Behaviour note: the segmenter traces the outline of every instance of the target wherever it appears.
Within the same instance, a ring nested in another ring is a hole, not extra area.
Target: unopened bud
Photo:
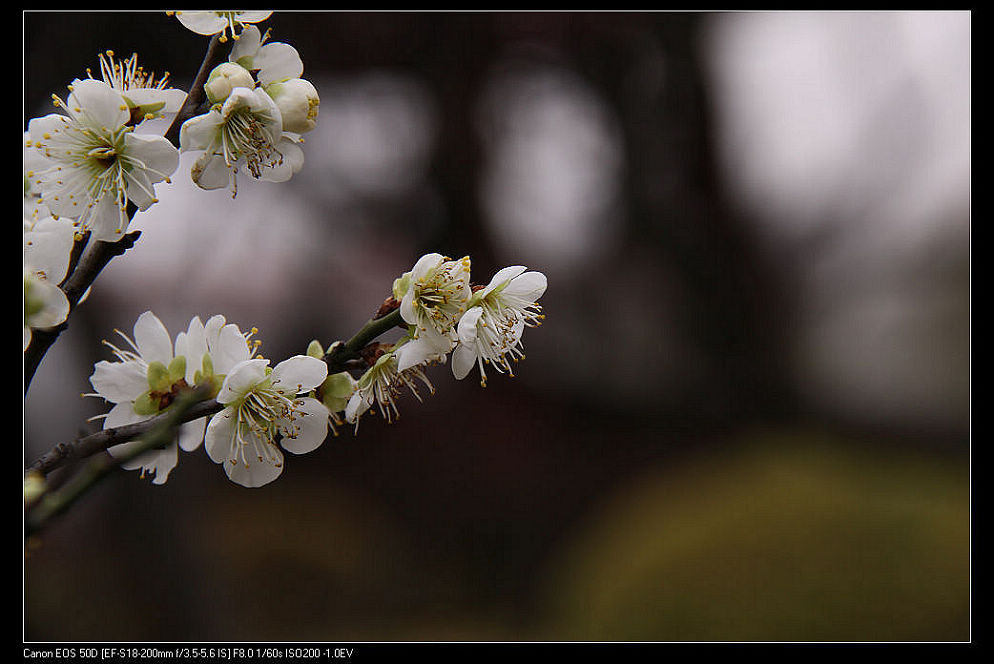
[[[266,91],[275,102],[281,111],[284,131],[296,133],[306,133],[314,128],[318,114],[320,101],[317,91],[311,83],[304,79],[296,78],[281,82],[273,83],[266,87]]]
[[[227,99],[233,89],[240,87],[251,89],[255,87],[255,82],[250,72],[238,64],[230,62],[226,62],[219,65],[212,70],[204,87],[208,100],[212,103],[219,103]]]

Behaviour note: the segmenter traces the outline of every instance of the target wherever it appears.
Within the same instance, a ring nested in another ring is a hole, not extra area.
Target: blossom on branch
[[[166,113],[177,113],[186,98],[186,92],[167,86],[169,77],[168,71],[157,81],[154,73],[146,72],[137,62],[137,54],[133,53],[128,59],[116,60],[114,51],[108,50],[99,56],[101,79],[121,95],[127,103],[131,117],[129,124],[136,125],[147,119],[158,117],[164,117]],[[92,79],[92,72],[87,68],[87,76]]]
[[[94,240],[116,241],[122,236],[130,221],[127,210],[129,202],[144,211],[157,201],[153,184],[167,180],[178,166],[178,150],[162,136],[134,135],[128,103],[118,92],[102,81],[87,78],[70,86],[71,93],[65,102],[53,94],[53,102],[67,114],[52,114],[30,120],[28,129],[33,168],[26,173],[33,188],[41,193],[41,198],[54,216],[73,218],[79,231],[90,231]]]
[[[181,151],[200,150],[205,151],[196,161],[191,171],[192,180],[203,189],[217,189],[232,185],[233,197],[237,192],[236,176],[240,168],[245,167],[253,178],[275,182],[286,181],[303,166],[303,153],[293,140],[283,135],[281,112],[274,102],[262,89],[234,88],[222,104],[216,104],[208,113],[190,119],[182,125],[180,133]]]
[[[267,42],[268,32],[262,35],[256,26],[247,26],[242,34],[242,38],[232,49],[228,64],[236,63],[247,71],[254,72],[258,83],[275,102],[281,111],[284,131],[296,134],[306,133],[314,128],[319,110],[320,98],[312,83],[301,77],[303,73],[303,63],[297,51],[291,45],[280,42]]]
[[[300,355],[289,358],[270,369],[268,359],[252,359],[237,364],[226,377],[216,399],[226,407],[211,419],[206,431],[205,446],[208,455],[215,463],[222,464],[228,477],[237,484],[248,487],[258,487],[273,481],[283,472],[283,455],[278,446],[294,454],[304,454],[320,446],[327,435],[329,416],[327,408],[317,399],[301,395],[321,385],[327,375],[327,364],[313,357]]]
[[[360,417],[376,403],[384,419],[390,422],[400,416],[396,401],[405,386],[420,401],[422,400],[417,384],[419,380],[432,395],[435,389],[424,373],[424,367],[432,363],[445,361],[445,354],[434,354],[423,361],[413,361],[408,354],[412,352],[417,353],[420,360],[420,349],[412,345],[406,336],[389,351],[380,355],[369,369],[358,379],[354,392],[348,401],[345,410],[345,419],[350,423],[354,423],[357,431]]]
[[[236,41],[240,39],[237,28],[245,28],[247,24],[257,23],[266,20],[274,12],[270,11],[171,11],[166,14],[173,14],[185,27],[194,32],[203,35],[212,35],[220,33],[219,40],[223,42],[227,41],[227,33],[229,30],[232,37]]]
[[[32,209],[32,217],[24,216],[22,265],[24,282],[24,301],[23,350],[27,350],[32,338],[32,329],[47,329],[58,325],[65,321],[70,309],[70,304],[65,294],[58,285],[66,276],[75,235],[72,224],[66,220],[57,220],[49,216],[37,218]]]
[[[479,366],[482,386],[486,384],[485,364],[489,364],[499,372],[507,371],[513,377],[509,359],[515,361],[524,357],[521,351],[521,338],[524,327],[541,325],[541,306],[536,303],[546,290],[547,278],[540,272],[527,272],[524,266],[511,266],[498,271],[487,286],[473,294],[468,309],[462,316],[458,324],[458,343],[452,351],[452,368],[455,378],[464,379],[474,365]]]
[[[166,409],[181,392],[191,388],[186,379],[186,357],[174,353],[173,344],[167,329],[151,311],[146,311],[138,318],[133,329],[134,339],[116,330],[130,348],[120,348],[105,340],[116,358],[116,362],[101,361],[96,364],[89,381],[97,392],[86,396],[98,396],[116,405],[103,417],[103,428],[108,429],[151,419]],[[129,470],[139,469],[143,478],[147,474],[154,475],[153,484],[164,484],[178,460],[177,444],[184,449],[194,449],[203,437],[206,420],[201,418],[179,426],[176,441],[160,450],[150,450],[122,463],[122,467]],[[113,456],[124,457],[130,455],[139,442],[133,441],[109,447],[107,451]]]
[[[421,257],[410,271],[394,281],[393,296],[400,301],[401,318],[409,325],[409,336],[414,347],[405,352],[417,352],[421,358],[448,353],[457,341],[456,323],[465,310],[471,294],[470,281],[470,260],[468,256],[458,260],[450,260],[437,253],[430,253]]]

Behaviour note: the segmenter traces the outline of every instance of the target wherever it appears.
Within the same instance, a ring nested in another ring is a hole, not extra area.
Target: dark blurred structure
[[[456,383],[445,366],[431,374],[438,392],[423,405],[407,399],[394,426],[370,418],[303,458],[290,458],[281,480],[255,492],[236,487],[201,453],[185,456],[164,487],[150,487],[132,474],[114,477],[57,524],[25,563],[25,637],[40,640],[959,640],[969,639],[969,13],[938,14],[931,33],[905,14],[519,13],[276,13],[265,25],[297,48],[322,98],[319,129],[307,137],[305,170],[284,186],[246,183],[232,202],[226,192],[195,192],[182,173],[143,220],[141,245],[107,270],[42,368],[24,405],[27,461],[75,433],[103,405],[78,399],[104,339],[150,307],[177,333],[193,315],[217,314],[260,329],[268,357],[280,358],[355,331],[388,293],[391,281],[426,251],[472,256],[478,282],[505,265],[522,263],[549,275],[545,325],[525,335],[528,356],[514,380]],[[24,14],[26,122],[105,49],[139,54],[146,69],[170,71],[177,87],[190,81],[207,41],[161,13],[29,13]],[[817,77],[805,82],[832,100],[806,128],[830,137],[832,116],[866,140],[835,160],[835,180],[799,165],[826,164],[825,151],[750,141],[806,113],[802,71],[808,62],[829,62],[851,90]],[[918,163],[945,165],[946,183],[916,227],[901,224]],[[966,76],[949,115],[923,79],[925,61],[933,78]],[[868,121],[846,98],[883,104]],[[768,160],[776,147],[795,159],[775,173]],[[929,130],[944,140],[934,153],[922,148]],[[879,74],[853,83],[850,67]],[[959,143],[940,130],[959,122]],[[41,415],[66,402],[62,420]]]

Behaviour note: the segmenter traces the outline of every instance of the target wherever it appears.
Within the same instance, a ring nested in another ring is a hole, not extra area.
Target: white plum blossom
[[[374,405],[378,404],[382,416],[388,423],[400,416],[396,401],[404,387],[408,388],[418,400],[422,400],[416,381],[421,381],[432,395],[435,389],[424,373],[424,367],[432,363],[445,361],[445,354],[434,354],[422,361],[413,361],[407,354],[413,352],[421,359],[421,350],[414,347],[406,337],[391,349],[378,357],[375,362],[358,380],[345,409],[345,419],[350,423],[354,423],[357,431],[360,417]]]
[[[31,217],[25,216],[23,234],[24,319],[23,330],[23,350],[27,350],[32,338],[32,329],[44,329],[56,326],[65,321],[70,309],[70,304],[65,294],[58,285],[67,275],[75,234],[72,224],[66,220],[56,220],[50,216],[36,217],[37,210],[31,209]]]
[[[247,360],[238,364],[228,373],[216,398],[225,408],[211,419],[206,431],[205,446],[208,455],[215,463],[222,464],[229,479],[242,486],[259,487],[276,479],[283,470],[283,455],[276,443],[293,454],[303,454],[320,447],[327,435],[329,416],[327,408],[317,399],[300,395],[320,386],[327,376],[327,366],[322,360],[298,354],[269,369],[269,360],[260,358]]]
[[[294,141],[283,136],[281,113],[274,102],[262,89],[233,88],[223,104],[217,104],[206,114],[192,118],[182,125],[180,135],[181,151],[204,150],[204,154],[197,159],[191,171],[192,180],[203,189],[217,189],[232,185],[233,197],[237,192],[236,174],[243,165],[254,178],[274,182],[286,181],[303,166],[303,153]]]
[[[146,72],[138,63],[137,53],[133,53],[128,59],[116,60],[114,51],[108,50],[99,56],[101,79],[124,97],[128,105],[131,116],[130,124],[138,124],[144,120],[159,117],[179,111],[187,95],[183,90],[167,87],[169,80],[168,71],[157,81],[154,73]],[[92,79],[92,72],[87,68],[87,76]]]
[[[266,88],[266,92],[274,99],[281,111],[284,131],[299,134],[311,131],[316,125],[320,101],[316,88],[307,79],[295,78],[284,81],[273,83]]]
[[[246,26],[238,43],[233,46],[228,61],[238,64],[247,70],[255,72],[259,83],[264,88],[273,83],[301,77],[303,70],[303,62],[295,48],[288,44],[280,42],[268,42],[268,31],[264,36],[256,26]]]
[[[109,429],[150,419],[165,410],[181,391],[189,387],[186,377],[186,357],[175,354],[170,336],[162,322],[150,311],[145,311],[137,320],[133,328],[134,340],[116,329],[130,347],[122,349],[106,341],[116,358],[116,362],[101,361],[96,363],[90,382],[96,392],[85,396],[98,396],[116,405],[103,417],[103,429]],[[123,461],[122,467],[129,470],[140,469],[142,477],[152,473],[155,485],[165,483],[178,458],[177,448],[194,449],[204,437],[205,417],[180,425],[176,440],[161,450],[155,449],[144,452],[130,461]],[[108,452],[113,456],[122,457],[130,454],[139,442],[133,441],[109,447]]]
[[[178,151],[168,140],[160,136],[134,134],[128,104],[121,94],[102,81],[87,78],[70,86],[71,93],[65,102],[53,94],[53,101],[68,114],[52,114],[30,120],[28,128],[33,167],[25,172],[33,189],[38,190],[53,216],[73,218],[79,230],[91,232],[94,240],[117,241],[129,224],[128,203],[134,204],[139,210],[145,210],[157,201],[154,184],[168,179],[178,165]]]
[[[462,379],[466,377],[474,364],[479,366],[482,386],[486,384],[485,364],[489,364],[500,373],[506,371],[513,376],[509,360],[516,361],[521,358],[521,338],[524,327],[541,325],[541,306],[536,303],[546,290],[547,280],[542,272],[528,271],[522,266],[510,266],[497,272],[486,287],[474,293],[469,302],[469,307],[458,322],[458,343],[452,351],[452,368],[455,378]]]
[[[456,323],[465,310],[471,294],[470,281],[470,260],[468,256],[458,260],[451,260],[437,253],[429,253],[419,259],[410,272],[404,274],[394,282],[393,293],[395,299],[400,300],[400,311],[402,319],[408,324],[412,347],[407,352],[418,353],[419,358],[448,353],[457,341]]]
[[[189,386],[210,384],[209,396],[214,397],[218,393],[226,375],[236,365],[251,358],[260,343],[249,339],[258,331],[253,327],[249,333],[243,333],[234,323],[227,323],[223,315],[216,315],[209,318],[205,326],[197,315],[190,321],[187,330],[178,334],[175,343],[175,354],[186,358],[186,369],[184,379]],[[203,441],[203,435],[196,437],[188,436],[180,439],[180,448],[187,452],[194,451]],[[207,420],[203,419],[204,427]]]
[[[176,18],[188,29],[198,34],[207,35],[221,34],[219,41],[227,41],[227,31],[230,31],[232,38],[236,41],[240,39],[237,28],[244,28],[249,24],[256,23],[266,20],[271,15],[273,11],[174,11],[167,14],[175,14]]]
[[[236,63],[246,70],[255,72],[260,86],[272,97],[281,111],[284,131],[293,134],[306,133],[315,127],[319,109],[320,98],[313,84],[302,78],[303,64],[298,52],[291,45],[279,42],[267,42],[268,32],[263,36],[255,26],[247,26],[243,32],[240,40],[233,48],[229,57],[230,63]]]

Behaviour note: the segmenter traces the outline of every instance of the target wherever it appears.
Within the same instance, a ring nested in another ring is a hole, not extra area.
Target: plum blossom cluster
[[[455,259],[429,252],[393,281],[391,295],[373,318],[349,341],[336,341],[326,348],[316,339],[301,353],[274,364],[260,354],[256,328],[244,330],[221,315],[195,316],[174,337],[152,310],[140,314],[131,329],[104,343],[113,358],[95,363],[86,396],[104,399],[110,410],[92,419],[102,421],[102,446],[126,468],[163,485],[184,456],[202,449],[230,480],[244,487],[266,486],[282,474],[286,456],[311,453],[347,422],[357,434],[361,417],[377,409],[389,424],[400,416],[400,402],[408,392],[419,401],[436,390],[428,376],[432,366],[447,363],[458,381],[478,369],[481,386],[486,386],[489,371],[513,376],[513,364],[523,358],[523,330],[541,325],[546,275],[519,265],[502,268],[484,284],[472,283],[470,257]],[[254,179],[283,183],[303,168],[302,136],[315,128],[320,102],[316,88],[303,77],[303,63],[294,46],[272,40],[255,25],[273,14],[268,11],[171,11],[185,28],[213,38],[196,84],[190,93],[171,87],[168,72],[159,77],[139,65],[137,53],[123,59],[109,49],[98,55],[99,71],[71,81],[66,97],[52,96],[57,112],[31,119],[24,134],[23,257],[25,366],[39,361],[108,259],[131,246],[123,238],[134,215],[157,203],[161,185],[170,183],[183,152],[198,152],[189,175],[202,190],[237,188],[236,175],[246,172]],[[162,421],[168,422],[169,440],[140,435]],[[172,406],[189,396],[202,402],[193,414]],[[173,123],[161,136],[153,120],[165,118]],[[396,341],[373,341],[383,333],[400,329]],[[31,491],[36,497],[46,491],[43,481]],[[214,47],[232,41],[227,54]],[[25,371],[27,387],[34,368]]]
[[[226,61],[214,70],[204,84],[189,93],[171,86],[169,72],[159,76],[140,65],[136,52],[124,59],[109,49],[98,55],[98,74],[87,67],[85,77],[72,80],[66,96],[51,95],[56,112],[30,119],[24,134],[23,165],[24,187],[24,311],[23,344],[26,351],[38,330],[50,330],[64,324],[73,306],[59,286],[73,271],[72,251],[97,241],[112,242],[122,239],[134,215],[157,203],[160,183],[169,183],[179,164],[180,151],[203,150],[190,175],[202,189],[235,186],[235,173],[244,168],[253,178],[283,182],[303,167],[302,135],[315,127],[320,99],[313,85],[301,77],[304,67],[298,52],[288,44],[269,41],[254,24],[269,18],[271,11],[173,12],[184,26],[202,35],[220,35],[220,41],[234,40]],[[151,120],[164,118],[180,125],[176,116],[192,98],[191,108],[197,107],[199,98],[206,98],[211,110],[178,126],[178,137],[167,138]]]
[[[105,340],[116,361],[99,361],[89,380],[95,391],[84,396],[100,397],[115,405],[102,417],[104,430],[148,420],[164,412],[183,391],[206,385],[207,393],[224,408],[214,416],[196,419],[181,425],[171,445],[132,456],[136,442],[127,442],[107,448],[110,454],[128,459],[121,466],[153,477],[153,483],[163,484],[178,461],[178,450],[191,453],[203,444],[210,459],[223,466],[228,478],[241,485],[254,488],[272,481],[283,471],[283,449],[299,455],[316,449],[326,438],[330,414],[321,402],[306,395],[327,377],[327,365],[321,360],[303,355],[292,357],[270,368],[270,361],[255,354],[260,343],[251,339],[257,330],[245,332],[219,314],[211,317],[204,324],[198,316],[173,340],[164,325],[150,310],[140,315],[133,329],[133,338],[119,331],[120,345]]]
[[[180,135],[180,151],[202,151],[191,170],[191,177],[198,186],[208,190],[231,187],[233,197],[237,194],[237,172],[246,169],[252,178],[275,182],[287,181],[302,168],[304,157],[300,146],[302,135],[315,127],[320,101],[317,91],[310,82],[302,78],[303,64],[297,51],[290,44],[268,41],[268,31],[263,35],[255,25],[247,25],[238,35],[227,60],[212,70],[203,88],[212,107],[207,113],[190,119],[183,124]]]
[[[433,393],[434,389],[424,371],[429,365],[445,363],[451,352],[451,368],[455,378],[461,380],[478,366],[481,385],[487,385],[486,367],[513,376],[512,363],[524,358],[522,336],[525,327],[539,326],[544,316],[538,303],[548,286],[545,274],[519,266],[511,266],[498,271],[485,286],[471,284],[469,256],[454,260],[434,252],[420,258],[412,268],[394,281],[392,296],[407,332],[392,345],[379,344],[374,352],[375,362],[358,380],[345,408],[345,420],[358,426],[359,418],[375,404],[388,422],[398,416],[397,398],[406,389],[420,400],[419,386]]]
[[[251,340],[257,329],[245,333],[218,314],[203,322],[196,316],[174,340],[153,312],[143,312],[133,327],[133,338],[119,331],[120,344],[105,341],[116,361],[98,361],[90,378],[94,395],[115,405],[102,417],[105,430],[147,420],[164,412],[182,391],[205,386],[209,397],[216,400],[220,412],[182,424],[171,445],[132,456],[134,441],[109,447],[110,454],[129,458],[122,466],[153,477],[153,483],[163,484],[179,459],[179,451],[192,452],[203,444],[210,459],[223,467],[228,478],[245,487],[259,487],[274,481],[282,473],[285,451],[299,456],[315,450],[346,421],[357,426],[362,415],[376,406],[389,423],[399,416],[398,401],[406,390],[419,399],[435,390],[426,373],[430,365],[444,363],[451,352],[453,373],[460,380],[478,366],[482,385],[486,384],[486,367],[513,375],[512,363],[523,357],[522,334],[525,328],[542,324],[541,306],[537,302],[546,289],[546,276],[517,265],[499,270],[485,287],[471,285],[469,257],[453,261],[435,253],[424,256],[394,282],[390,307],[404,333],[395,343],[373,342],[356,351],[360,366],[329,373],[328,357],[344,342],[336,342],[326,351],[316,339],[310,343],[305,354],[293,356],[271,367],[269,360],[256,353],[260,342]]]

